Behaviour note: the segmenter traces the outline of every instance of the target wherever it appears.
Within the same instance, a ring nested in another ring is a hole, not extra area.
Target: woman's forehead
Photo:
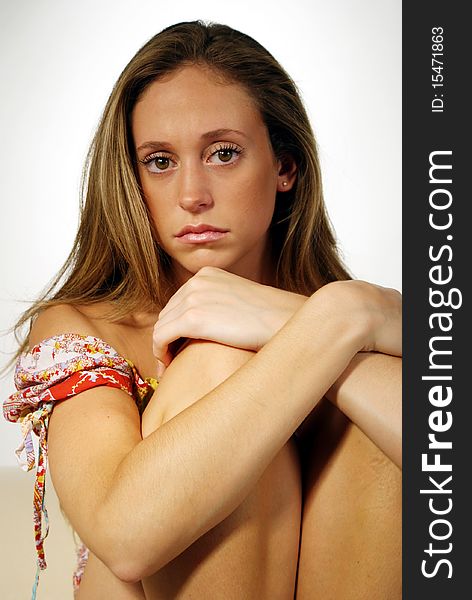
[[[203,136],[209,132],[226,129],[248,135],[256,133],[259,128],[265,129],[260,113],[254,101],[242,85],[235,83],[224,82],[208,69],[197,66],[187,66],[164,78],[155,81],[149,85],[134,108],[132,116],[132,127],[136,146],[139,147],[150,134],[158,139],[169,139],[182,134]]]

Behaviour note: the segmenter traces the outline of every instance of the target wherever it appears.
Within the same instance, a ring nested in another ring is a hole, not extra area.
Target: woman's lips
[[[223,238],[228,232],[222,231],[207,230],[198,233],[194,232],[189,232],[176,238],[183,243],[190,244],[197,244],[211,242],[216,241]]]
[[[198,224],[189,224],[182,228],[175,238],[186,244],[200,244],[217,241],[223,238],[229,231],[210,224],[200,223]]]

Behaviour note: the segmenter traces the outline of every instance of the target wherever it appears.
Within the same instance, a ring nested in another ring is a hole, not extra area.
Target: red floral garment
[[[47,511],[44,503],[47,462],[47,432],[50,415],[56,402],[72,397],[85,390],[104,385],[121,389],[133,397],[142,413],[157,384],[157,380],[143,380],[131,362],[123,358],[109,345],[99,338],[70,333],[48,338],[19,357],[15,372],[15,383],[17,391],[2,404],[5,420],[21,423],[23,439],[16,451],[20,466],[28,472],[35,466],[35,456],[31,433],[35,433],[39,438],[37,464],[33,503],[34,515],[34,530],[38,569],[33,594],[35,598],[39,572],[46,568],[43,544],[48,532],[48,522]],[[78,548],[79,567],[74,576],[74,588],[78,587],[87,557],[85,546]],[[21,458],[24,450],[26,460]]]

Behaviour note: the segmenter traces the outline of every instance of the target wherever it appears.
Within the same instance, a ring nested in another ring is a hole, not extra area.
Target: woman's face
[[[274,210],[276,191],[290,190],[291,184],[287,176],[279,174],[280,164],[274,157],[265,125],[252,99],[242,87],[236,84],[223,84],[209,71],[201,67],[189,66],[151,84],[133,109],[132,129],[138,162],[140,182],[157,232],[160,246],[170,255],[177,280],[182,283],[204,266],[215,266],[253,280],[269,283],[273,278],[268,232]]]

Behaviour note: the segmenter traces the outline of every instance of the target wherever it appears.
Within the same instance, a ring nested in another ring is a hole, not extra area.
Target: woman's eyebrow
[[[212,130],[205,133],[200,136],[203,140],[214,138],[218,138],[228,134],[236,134],[242,136],[246,138],[248,137],[245,133],[239,130],[235,129],[223,128]],[[168,142],[164,141],[147,141],[140,145],[136,150],[138,152],[142,150],[170,149],[172,145]]]
[[[171,144],[167,142],[163,141],[147,141],[142,144],[138,147],[136,148],[136,152],[138,152],[142,150],[152,150],[165,149],[169,149],[171,148]]]
[[[202,134],[201,138],[203,139],[220,137],[227,134],[235,133],[244,137],[248,137],[245,133],[239,130],[233,129],[224,128],[220,128],[220,129],[213,130]]]

